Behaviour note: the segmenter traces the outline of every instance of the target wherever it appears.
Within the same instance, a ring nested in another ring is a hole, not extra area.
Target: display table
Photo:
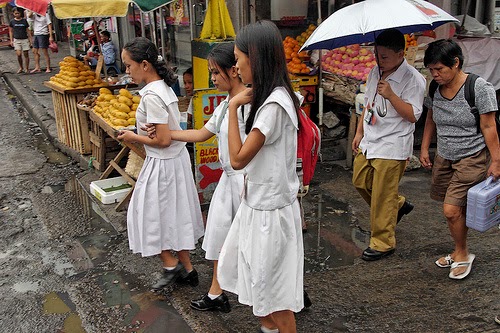
[[[89,131],[88,110],[77,108],[77,102],[83,98],[85,94],[92,92],[98,92],[101,87],[81,88],[64,88],[49,81],[45,81],[44,85],[51,89],[58,137],[59,141],[69,147],[82,154],[91,154],[91,145],[89,135]],[[132,85],[110,85],[105,87],[112,90],[124,88],[136,87],[135,83]]]
[[[105,163],[106,149],[105,138],[108,136],[116,140],[117,130],[112,127],[102,118],[92,111],[88,113],[91,124],[91,132],[90,139],[92,143],[92,154],[94,158],[92,161],[93,165],[98,169],[102,168]],[[101,175],[99,180],[105,179],[109,177],[113,170],[115,170],[122,176],[123,176],[132,187],[124,199],[121,200],[117,205],[115,209],[117,211],[121,210],[128,202],[132,194],[135,184],[135,180],[129,175],[125,171],[119,164],[122,159],[127,156],[130,150],[131,150],[144,160],[146,156],[143,145],[124,142],[120,140],[120,143],[123,147],[109,163],[107,167]]]
[[[338,75],[325,72],[323,75],[323,81],[324,95],[334,100],[343,104],[350,105],[354,105],[356,95],[359,89],[359,85],[363,82],[347,77]]]

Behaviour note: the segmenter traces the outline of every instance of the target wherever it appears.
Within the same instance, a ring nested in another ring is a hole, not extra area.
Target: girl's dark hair
[[[425,52],[424,59],[424,66],[428,67],[427,66],[431,64],[441,63],[446,66],[450,68],[454,66],[456,62],[456,58],[458,58],[459,62],[458,66],[461,70],[464,62],[464,58],[462,50],[460,46],[454,41],[450,39],[442,39],[430,43],[427,48]]]
[[[234,42],[228,42],[226,43],[217,44],[209,53],[207,57],[207,61],[213,61],[219,68],[223,70],[226,76],[229,77],[229,70],[236,64],[236,60],[234,54]]]
[[[156,47],[149,39],[142,37],[137,37],[129,42],[124,46],[124,50],[128,51],[131,59],[134,61],[139,63],[145,60],[152,64],[155,69],[157,73],[165,82],[169,86],[171,86],[177,82],[177,76],[171,68],[167,67],[165,62],[163,59],[159,60],[158,57],[158,51]]]
[[[287,70],[284,49],[281,36],[279,31],[275,24],[270,21],[260,21],[243,27],[238,33],[235,42],[236,47],[249,57],[253,79],[253,95],[251,103],[251,108],[245,130],[247,135],[252,128],[257,110],[262,106],[264,102],[276,87],[283,87],[286,89],[294,103],[297,112],[299,110],[300,104],[298,97],[294,93]]]

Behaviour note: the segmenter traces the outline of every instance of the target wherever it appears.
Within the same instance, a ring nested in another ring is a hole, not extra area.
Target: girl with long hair
[[[271,21],[261,21],[242,28],[236,38],[235,45],[236,67],[244,84],[250,86],[229,101],[229,154],[232,167],[237,170],[246,168],[242,201],[220,254],[218,278],[221,288],[237,294],[240,303],[252,306],[254,315],[260,318],[262,332],[296,332],[294,312],[300,311],[304,307],[303,284],[303,246],[300,209],[297,197],[299,182],[296,171],[296,160],[299,99],[293,91],[287,71],[283,46],[278,28]],[[251,107],[245,127],[246,138],[243,143],[240,135],[238,117],[238,107],[249,103]]]

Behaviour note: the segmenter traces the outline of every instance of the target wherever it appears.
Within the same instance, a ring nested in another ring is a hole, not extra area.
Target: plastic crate
[[[318,75],[303,75],[289,74],[291,81],[297,81],[299,86],[314,86],[318,85]]]
[[[466,224],[468,227],[478,231],[483,232],[499,224],[500,222],[500,181],[492,182],[493,178],[489,177],[488,179],[470,188],[467,195],[467,203]]]
[[[128,184],[127,180],[123,176],[117,177],[95,181],[91,182],[90,187],[91,192],[98,200],[104,204],[109,204],[116,203],[122,200],[128,193],[133,187],[129,187],[125,188],[107,192],[104,189],[121,186],[121,185]]]

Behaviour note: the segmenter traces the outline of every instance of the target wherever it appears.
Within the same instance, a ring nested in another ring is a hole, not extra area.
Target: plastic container
[[[104,204],[109,204],[116,203],[122,200],[128,193],[131,189],[131,187],[124,188],[111,191],[106,191],[103,189],[110,189],[114,187],[118,187],[128,183],[124,177],[120,176],[118,177],[110,178],[91,182],[90,187],[91,192],[98,200]]]
[[[355,105],[356,113],[357,115],[361,115],[365,106],[364,105],[364,101],[366,89],[366,84],[361,84],[360,87],[360,92],[356,95],[355,100]]]
[[[499,224],[500,222],[500,181],[493,182],[493,178],[489,176],[489,178],[469,189],[467,196],[467,203],[466,224],[468,227],[478,231],[483,232]]]

